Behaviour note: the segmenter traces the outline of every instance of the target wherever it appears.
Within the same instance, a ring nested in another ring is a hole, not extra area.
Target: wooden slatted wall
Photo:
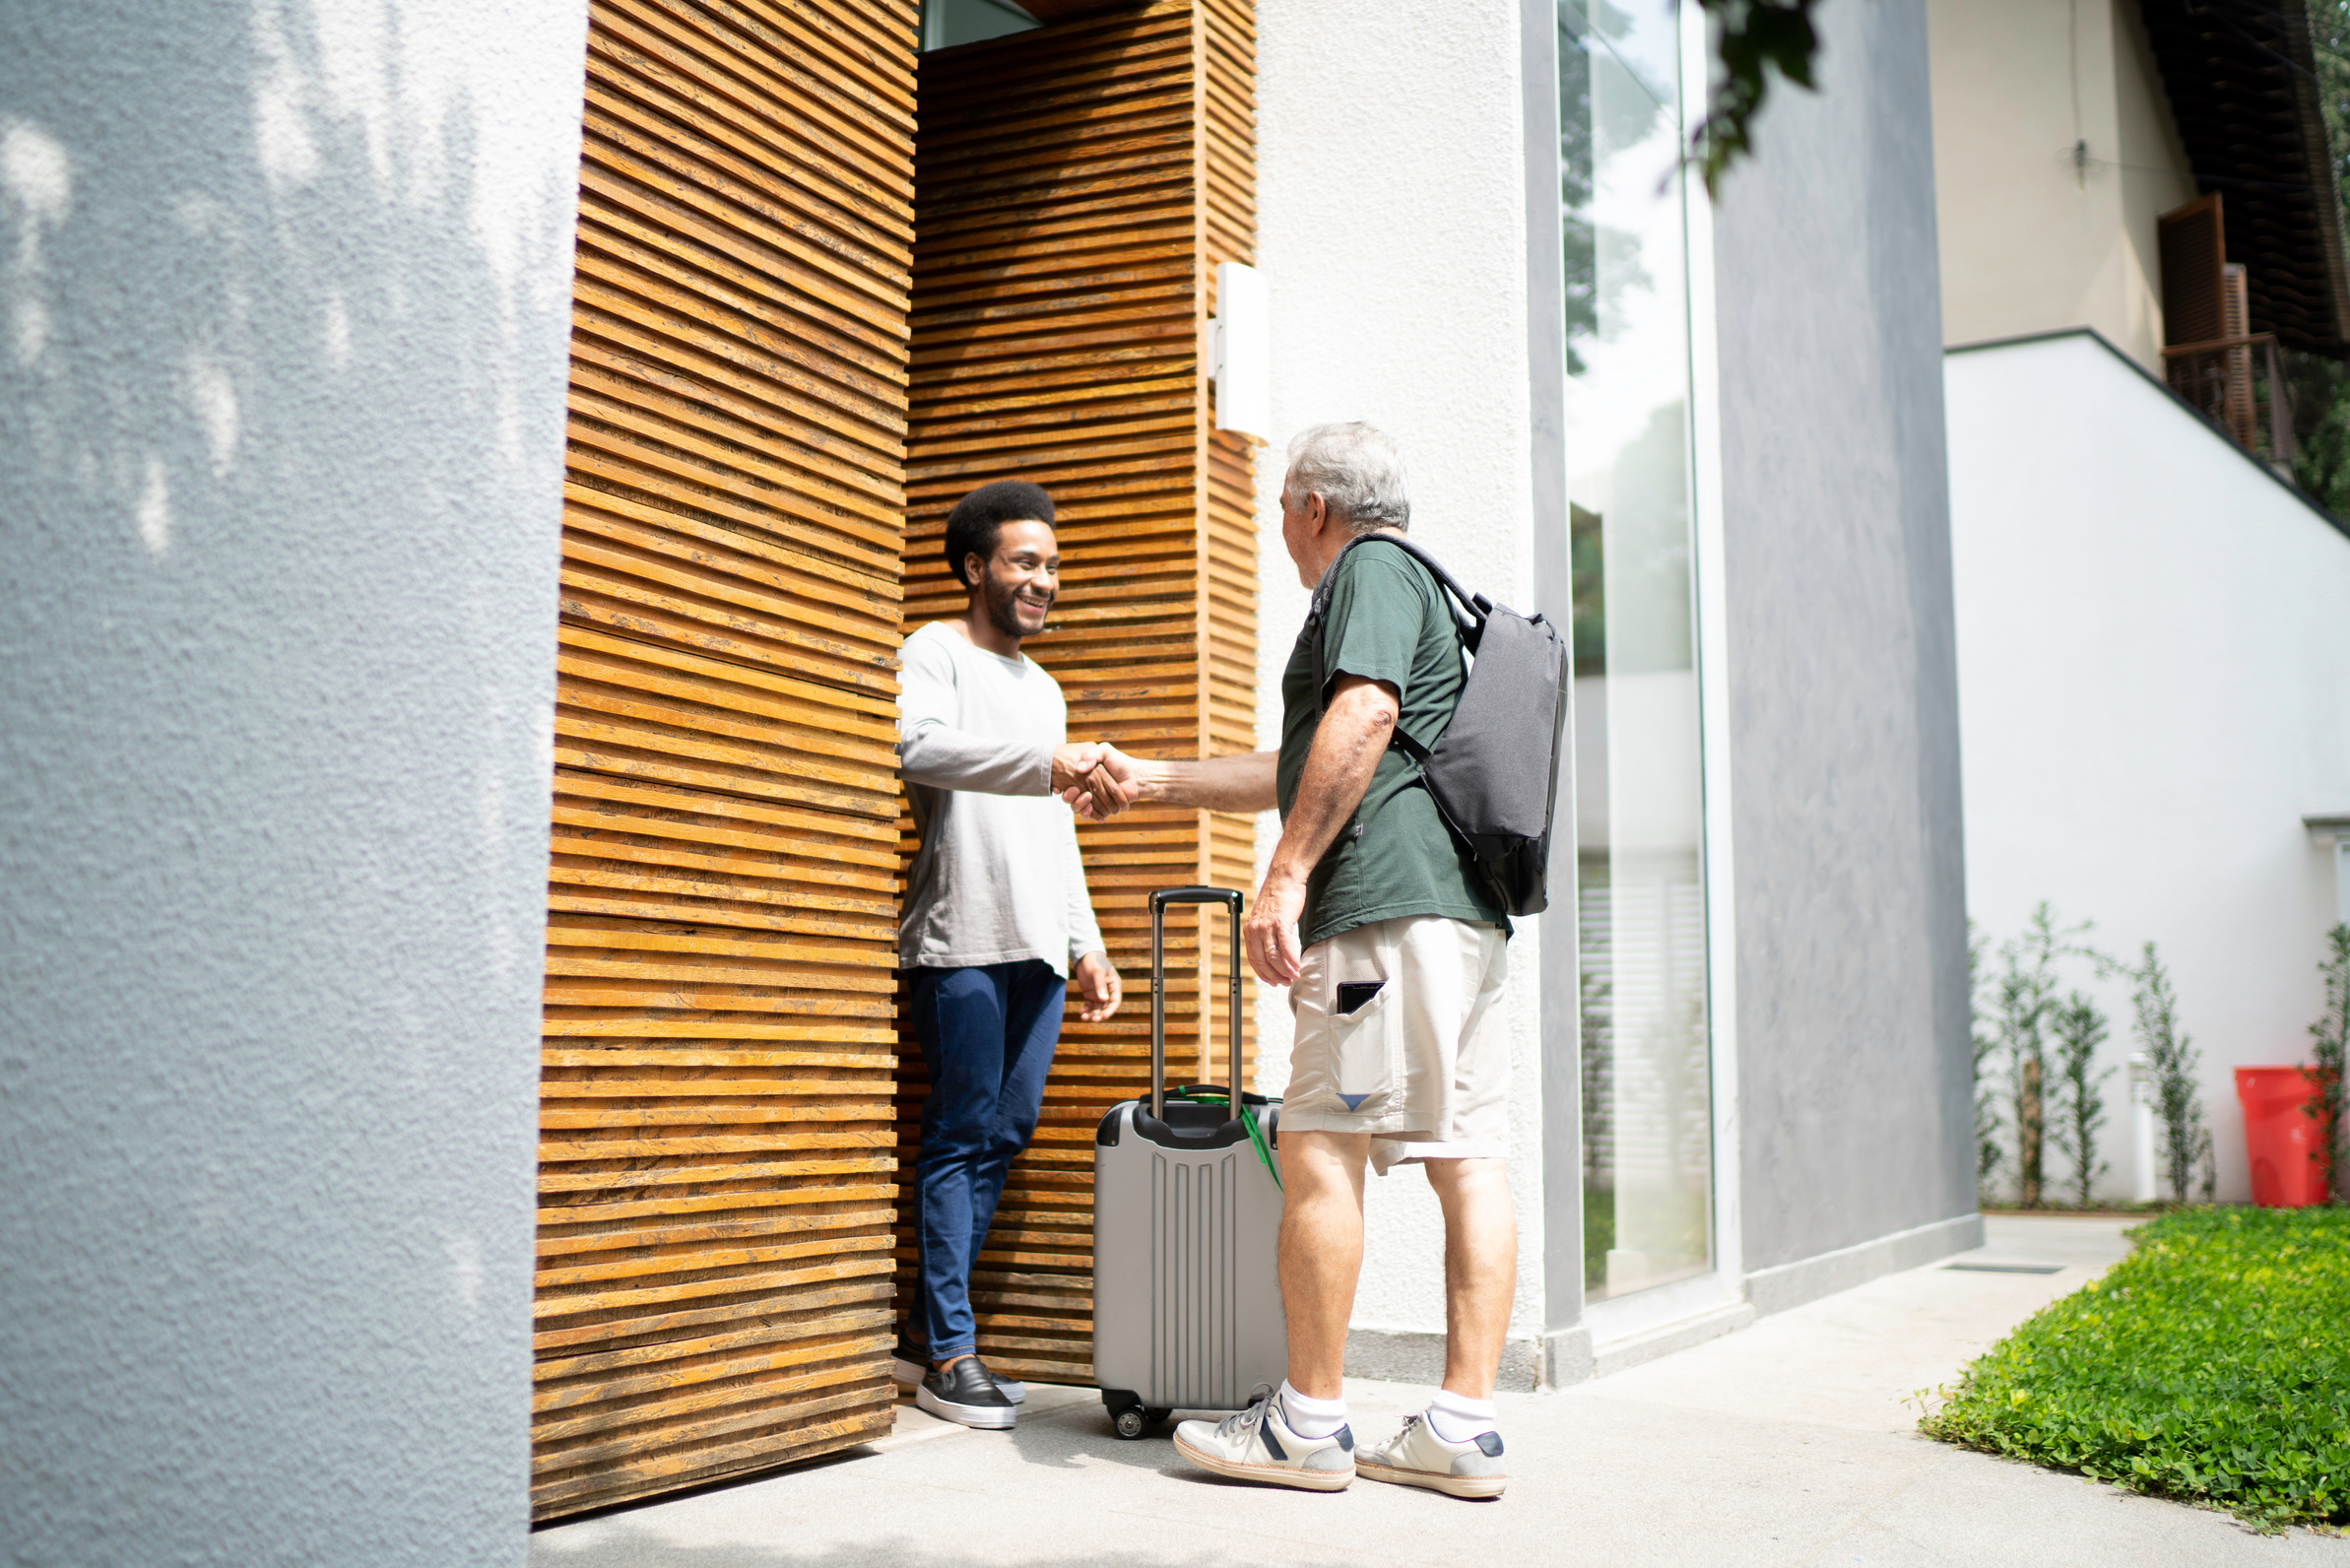
[[[914,0],[593,0],[586,84],[558,665],[536,1331],[534,1511],[543,1518],[834,1450],[888,1429],[898,787],[893,753],[912,201]]]
[[[1070,699],[1072,738],[1105,738],[1135,752],[1187,755],[1255,750],[1255,540],[1252,448],[1238,437],[1211,435],[1200,346],[1215,260],[1249,258],[1253,241],[1253,18],[1248,4],[1159,3],[925,56],[921,68],[905,587],[907,627],[959,613],[964,599],[940,554],[946,511],[973,486],[1011,476],[1042,483],[1056,497],[1064,569],[1061,608],[1027,651],[1057,676]],[[1052,1381],[1090,1382],[1091,1135],[1103,1109],[1148,1082],[1148,889],[1200,882],[1251,886],[1253,819],[1142,809],[1080,831],[1092,898],[1129,998],[1119,1017],[1095,1026],[1069,1013],[1035,1143],[1015,1168],[973,1280],[981,1352],[1006,1372]],[[1202,973],[1198,915],[1169,926],[1171,1071],[1187,1078],[1208,1077],[1199,1049],[1203,990],[1212,1001],[1216,1080],[1223,1078],[1222,985],[1233,957],[1221,926],[1213,927],[1211,974]],[[900,1284],[912,1287],[911,1182],[925,1075],[910,1040],[900,1049]]]

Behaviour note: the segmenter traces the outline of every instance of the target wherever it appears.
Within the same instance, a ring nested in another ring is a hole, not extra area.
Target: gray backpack
[[[1463,853],[1480,874],[1496,902],[1510,915],[1539,914],[1546,906],[1546,874],[1569,680],[1565,647],[1556,628],[1538,614],[1529,619],[1464,590],[1424,549],[1403,537],[1368,533],[1349,542],[1339,555],[1377,542],[1396,547],[1419,562],[1440,585],[1471,661],[1456,709],[1433,748],[1423,748],[1397,725],[1390,744],[1409,756]],[[1313,638],[1317,713],[1322,710],[1326,681],[1321,627],[1338,562],[1335,558],[1313,597],[1306,624]]]

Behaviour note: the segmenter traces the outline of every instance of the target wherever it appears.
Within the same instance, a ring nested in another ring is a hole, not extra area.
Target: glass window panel
[[[1040,27],[1039,22],[1014,0],[923,0],[921,40],[924,50],[945,48],[1012,34]]]
[[[1705,980],[1701,787],[1691,562],[1693,522],[1688,442],[1690,373],[1677,9],[1641,0],[1621,9],[1599,0],[1558,0],[1561,218],[1565,263],[1567,457],[1574,599],[1576,802],[1587,1294],[1605,1298],[1702,1273],[1712,1266],[1710,1062]]]

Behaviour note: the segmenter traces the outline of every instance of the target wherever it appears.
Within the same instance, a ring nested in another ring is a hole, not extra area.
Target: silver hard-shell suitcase
[[[1100,1122],[1095,1146],[1093,1357],[1096,1381],[1119,1437],[1136,1438],[1176,1409],[1240,1410],[1258,1386],[1277,1387],[1285,1371],[1286,1341],[1274,1260],[1282,1201],[1273,1146],[1278,1106],[1238,1090],[1241,1026],[1241,893],[1194,885],[1151,893],[1152,1006],[1150,1097],[1119,1103]],[[1229,987],[1228,1086],[1219,1104],[1208,1085],[1168,1095],[1165,1080],[1164,912],[1169,905],[1224,904],[1231,922],[1233,966]],[[1264,1107],[1257,1133],[1240,1113],[1241,1107]]]

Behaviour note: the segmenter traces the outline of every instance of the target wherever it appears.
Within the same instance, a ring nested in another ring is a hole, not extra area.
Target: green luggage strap
[[[1277,1190],[1283,1190],[1280,1173],[1273,1158],[1254,1111],[1243,1096],[1240,1105],[1241,1119],[1254,1146],[1275,1183]]]
[[[1255,1112],[1244,1092],[1239,1101],[1240,1119],[1258,1155],[1275,1182],[1276,1190],[1284,1190],[1278,1168],[1273,1156]],[[1173,1092],[1173,1096],[1201,1104],[1219,1104],[1229,1107],[1233,1102],[1227,1092],[1210,1085],[1186,1085]]]

